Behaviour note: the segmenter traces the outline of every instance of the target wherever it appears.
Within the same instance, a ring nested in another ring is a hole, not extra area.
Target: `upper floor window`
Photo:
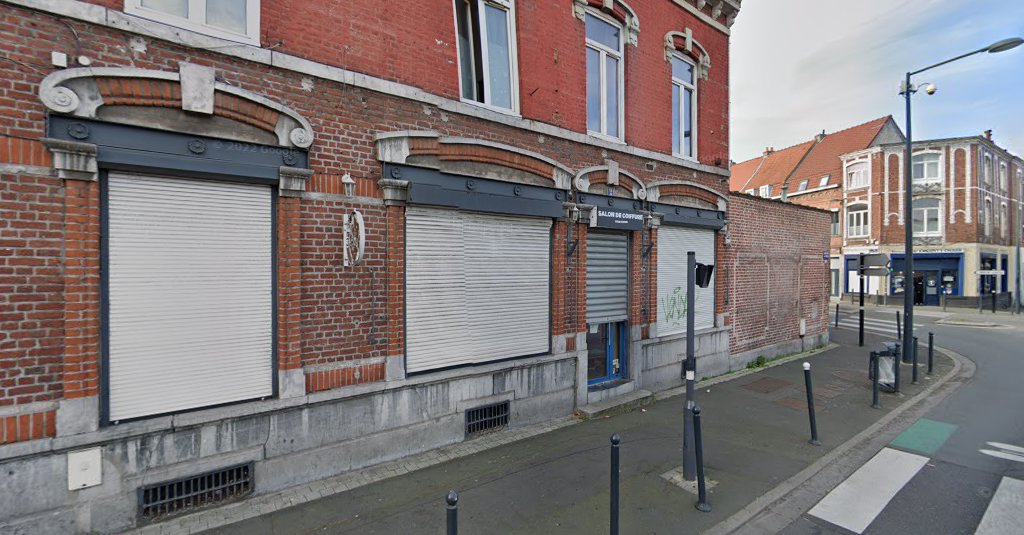
[[[993,211],[992,206],[992,201],[987,199],[984,204],[982,218],[983,216],[984,236],[991,236],[992,228]]]
[[[763,185],[761,186],[760,187],[760,196],[766,198],[771,196],[772,189],[772,185]]]
[[[982,171],[984,183],[987,184],[991,184],[992,178],[992,159],[990,155],[986,154],[984,157],[984,162]]]
[[[514,3],[510,0],[456,0],[455,4],[461,95],[464,99],[507,110],[516,111],[518,102],[518,87],[514,32]]]
[[[868,213],[868,206],[865,204],[855,204],[847,207],[847,238],[864,238],[870,236],[870,229]]]
[[[826,175],[822,176],[819,182],[819,187],[823,187],[827,185],[830,179],[830,175]]]
[[[753,188],[749,189],[746,192],[748,195],[757,196],[757,190]]]
[[[1000,230],[1001,238],[1006,239],[1008,234],[1009,221],[1008,218],[1008,207],[1005,202],[1001,203],[1000,210]]]
[[[941,219],[940,211],[941,202],[937,199],[920,199],[913,202],[912,228],[914,236],[936,236],[941,234],[941,229],[940,225]]]
[[[807,190],[809,184],[809,180],[808,179],[804,179],[799,183],[798,187],[798,191],[803,191]]]
[[[940,182],[940,171],[939,167],[940,155],[937,153],[926,153],[914,155],[912,161],[912,174],[913,182],[918,183]]]
[[[848,165],[846,170],[847,176],[847,189],[854,189],[867,187],[869,182],[869,170],[867,162],[859,162]]]
[[[1008,168],[1006,162],[1001,162],[999,168],[999,183],[1001,191],[1008,191]]]
[[[259,46],[259,20],[260,0],[125,0],[125,12],[134,15],[189,30],[217,37]]]
[[[841,236],[840,215],[838,211],[832,212],[831,229],[831,236]]]
[[[673,147],[673,151],[676,155],[688,158],[696,158],[697,94],[694,63],[684,58],[675,55],[671,56],[672,74]]]
[[[586,34],[587,111],[587,120],[588,130],[592,133],[621,139],[623,127],[623,72],[623,28],[617,23],[587,11],[585,16]]]

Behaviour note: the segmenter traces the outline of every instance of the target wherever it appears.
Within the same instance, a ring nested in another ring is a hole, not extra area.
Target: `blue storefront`
[[[904,253],[892,253],[891,258],[892,274],[890,288],[890,295],[902,295],[907,288],[914,292],[914,304],[933,305],[940,305],[940,295],[959,296],[963,294],[962,286],[964,265],[964,253],[914,253],[914,273],[911,281],[907,281],[904,276]]]

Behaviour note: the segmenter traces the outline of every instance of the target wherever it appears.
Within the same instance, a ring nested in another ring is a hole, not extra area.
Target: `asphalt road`
[[[1018,491],[1003,490],[999,500],[992,500],[1004,478],[1024,481],[1024,455],[1014,460],[985,454],[980,450],[1007,451],[1003,444],[1024,448],[1024,328],[1018,319],[1015,326],[1004,328],[965,327],[942,324],[935,311],[921,311],[915,316],[916,333],[922,343],[922,357],[929,330],[934,332],[936,344],[960,353],[977,364],[974,376],[930,410],[887,448],[923,457],[928,461],[906,481],[898,481],[895,494],[874,517],[864,516],[866,529],[844,527],[842,515],[813,510],[783,530],[788,534],[826,533],[906,534],[925,533],[974,533],[993,504],[992,518],[986,520],[986,529],[992,525],[1002,502],[1014,504],[1009,514],[1021,518],[1019,511],[1024,510],[1024,496]],[[844,482],[846,495],[837,487],[832,498],[850,502],[838,505],[836,510],[863,507],[863,496],[880,491],[880,478],[859,482],[856,473]],[[895,328],[895,311],[888,309],[868,309],[865,324],[878,335]],[[856,329],[856,315],[841,314],[841,330]],[[991,533],[1021,533],[1003,523]],[[982,315],[975,318],[980,322],[1000,322],[1000,316]]]

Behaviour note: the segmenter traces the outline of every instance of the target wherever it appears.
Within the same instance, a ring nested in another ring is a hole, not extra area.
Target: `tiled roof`
[[[736,164],[732,167],[733,178],[739,173],[737,169],[744,172],[748,171],[742,182],[734,178],[730,179],[730,189],[737,191],[743,191],[769,184],[773,185],[773,195],[779,193],[781,185],[808,152],[814,144],[813,140],[790,147],[770,152],[760,157]]]
[[[772,195],[780,195],[782,186],[789,181],[791,193],[796,192],[796,186],[804,179],[810,179],[809,189],[819,187],[821,176],[830,175],[829,184],[837,184],[841,174],[842,161],[840,155],[868,148],[891,117],[886,116],[850,128],[783,149],[771,152],[756,158],[735,164],[731,167],[730,189],[734,191],[744,191],[764,185],[772,184]]]
[[[842,162],[840,155],[861,150],[868,148],[886,123],[890,120],[892,116],[886,116],[841,131],[826,135],[815,147],[804,161],[791,175],[791,183],[795,185],[804,179],[810,179],[817,188],[817,180],[826,175],[832,175],[828,184],[838,184],[842,173]]]

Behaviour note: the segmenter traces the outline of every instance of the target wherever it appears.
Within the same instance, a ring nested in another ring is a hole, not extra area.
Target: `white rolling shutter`
[[[116,421],[268,396],[272,394],[272,275],[272,188],[264,186],[111,173],[108,179],[109,420]]]
[[[711,230],[668,226],[661,226],[657,232],[658,248],[657,257],[657,307],[658,311],[657,324],[657,335],[662,336],[686,332],[686,319],[687,251],[695,251],[697,263],[715,264],[715,232]],[[696,305],[694,309],[696,330],[714,327],[715,293],[713,275],[711,284],[706,288],[695,287]],[[716,265],[716,273],[721,267]]]
[[[589,231],[587,237],[587,276],[586,280],[587,298],[587,322],[591,324],[626,320],[628,316],[628,282],[629,278],[628,255],[628,240],[625,233],[604,233]]]
[[[406,321],[407,372],[414,372],[465,364],[477,363],[546,352],[549,347],[549,325],[550,219],[489,215],[434,208],[410,206],[406,216]]]

